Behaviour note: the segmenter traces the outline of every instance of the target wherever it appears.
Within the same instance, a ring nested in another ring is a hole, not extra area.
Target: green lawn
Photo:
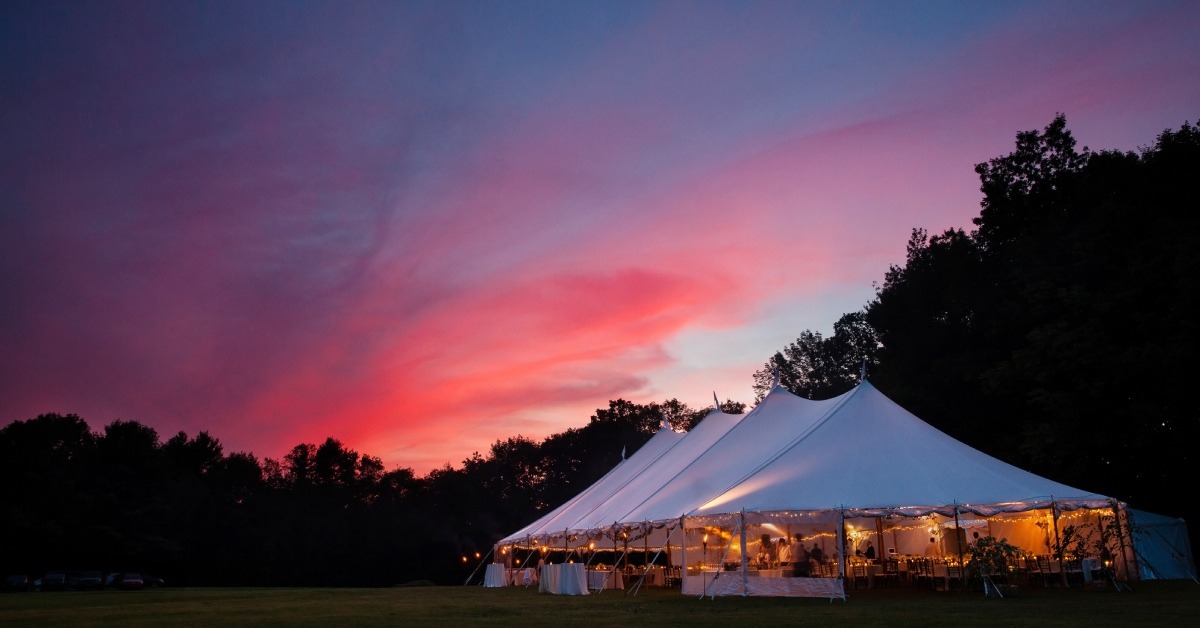
[[[1137,583],[1132,593],[1093,590],[1026,588],[1015,599],[989,600],[976,593],[939,593],[900,588],[851,592],[848,602],[783,598],[722,598],[701,600],[681,596],[677,591],[645,590],[635,597],[613,591],[582,597],[546,596],[524,588],[486,589],[479,587],[422,587],[381,589],[211,588],[46,593],[13,593],[0,595],[0,626],[94,625],[153,626],[192,625],[406,625],[447,627],[469,625],[574,626],[588,624],[644,626],[722,625],[746,628],[757,626],[809,625],[867,627],[930,626],[1070,626],[1193,625],[1200,613],[1200,585],[1190,582]]]

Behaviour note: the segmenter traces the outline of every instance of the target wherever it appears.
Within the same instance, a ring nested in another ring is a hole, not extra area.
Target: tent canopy
[[[836,402],[784,450],[765,458],[750,472],[688,513],[694,516],[738,511],[841,510],[922,514],[935,511],[950,515],[954,509],[986,516],[999,512],[1013,512],[1043,507],[1053,502],[1062,510],[1111,507],[1111,498],[1077,489],[1032,474],[967,446],[930,426],[883,395],[867,381],[850,391],[829,401]],[[772,394],[791,394],[777,388]]]
[[[686,435],[663,429],[631,457],[572,500],[502,540],[500,544],[565,533],[582,534],[648,522],[660,525],[685,517],[717,517],[731,513],[840,512],[852,516],[865,516],[973,513],[984,516],[1056,506],[1060,510],[1112,507],[1114,500],[1037,476],[973,449],[928,425],[886,397],[867,381],[841,396],[818,401],[801,398],[776,385],[755,409],[745,415],[729,415],[715,409]]]

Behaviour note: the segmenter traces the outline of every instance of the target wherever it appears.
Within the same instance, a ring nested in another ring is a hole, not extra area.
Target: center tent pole
[[[628,533],[627,529],[622,531],[622,538],[624,549],[622,556],[623,567],[627,567],[628,565],[629,540]],[[617,567],[614,563],[614,569]]]
[[[1060,581],[1063,587],[1068,586],[1065,567],[1063,562],[1063,558],[1065,553],[1065,548],[1061,546],[1061,541],[1059,533],[1059,512],[1056,501],[1052,501],[1051,505],[1052,509],[1052,516],[1055,534],[1055,546],[1057,555],[1057,559],[1060,569]]]
[[[844,583],[846,568],[848,557],[846,552],[845,511],[844,508],[840,511],[840,523],[838,531],[838,561],[839,577]]]
[[[680,579],[681,593],[684,589],[684,584],[686,580],[687,570],[687,555],[688,541],[687,530],[685,524],[685,516],[680,516],[679,525],[683,533],[683,540],[681,546],[681,572]],[[668,564],[673,568],[671,556],[668,551]]]
[[[590,568],[592,563],[598,555],[599,552],[595,551],[594,544],[589,535],[588,541],[588,545],[589,555],[585,565],[585,569]]]
[[[745,509],[743,508],[740,514],[740,528],[741,560],[741,571],[743,590],[743,597],[747,596],[748,584],[748,568],[747,541],[745,517]]]
[[[618,535],[618,526],[615,521],[612,529],[613,547],[613,555],[614,559],[613,564],[614,570],[619,560],[618,547],[618,543],[617,539]]]
[[[647,562],[649,558],[648,546],[650,530],[651,530],[649,522],[647,521],[643,523],[643,539],[644,543],[643,560],[643,574],[647,573],[649,566]]]

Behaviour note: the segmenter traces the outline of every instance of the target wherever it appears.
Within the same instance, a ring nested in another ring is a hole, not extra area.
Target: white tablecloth
[[[646,575],[644,583],[649,586],[662,586],[665,584],[664,575],[664,568],[660,566],[650,567]]]
[[[751,577],[762,577],[779,578],[783,577],[783,569],[760,569],[758,570],[751,570],[747,572],[747,575]]]
[[[586,569],[584,563],[569,563],[565,564],[550,564],[542,566],[540,572],[539,592],[568,595],[584,595],[588,593]]]
[[[742,578],[740,572],[705,572],[701,574],[690,572],[683,580],[682,591],[684,595],[700,595],[703,591],[705,595],[738,596],[742,595],[757,596],[817,597],[829,599],[845,599],[844,583],[841,579],[829,578],[782,577],[776,578]]]
[[[1081,562],[1082,577],[1084,582],[1091,582],[1093,571],[1099,569],[1101,566],[1101,561],[1096,558],[1084,558]]]
[[[949,591],[951,586],[951,582],[961,580],[963,571],[962,567],[958,566],[951,566],[939,563],[934,563],[932,571],[935,589]]]
[[[593,570],[588,572],[588,581],[590,590],[611,589],[624,589],[623,572],[612,570]]]
[[[484,587],[494,588],[498,587],[502,587],[510,584],[508,571],[503,564],[497,563],[492,563],[487,565],[484,579]]]

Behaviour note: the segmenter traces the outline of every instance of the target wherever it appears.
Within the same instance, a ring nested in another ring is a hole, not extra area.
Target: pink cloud
[[[293,444],[336,436],[354,448],[424,471],[518,432],[538,437],[579,424],[613,397],[655,402],[684,390],[747,389],[756,361],[739,354],[722,364],[690,364],[674,343],[759,337],[787,342],[802,329],[749,330],[791,319],[763,313],[786,302],[817,309],[829,295],[863,292],[902,256],[909,228],[968,227],[979,202],[973,164],[1010,150],[1014,131],[1042,126],[1062,109],[1083,144],[1131,148],[1181,120],[1200,94],[1193,7],[1183,4],[1150,11],[1120,3],[1062,20],[1071,6],[1000,11],[1001,19],[921,15],[913,8],[894,16],[922,37],[915,46],[868,11],[819,10],[783,14],[773,5],[703,10],[668,3],[629,10],[619,30],[593,29],[592,16],[569,11],[572,47],[540,49],[561,39],[524,23],[481,43],[471,15],[438,11],[376,15],[304,10],[277,32],[270,11],[255,12],[211,42],[188,11],[111,22],[121,37],[108,38],[80,21],[66,58],[23,75],[4,133],[29,157],[4,163],[6,231],[0,232],[1,296],[20,307],[0,314],[4,344],[16,357],[0,365],[0,397],[8,420],[51,410],[80,411],[97,424],[121,417],[150,421],[163,431],[208,429],[233,448],[279,457]],[[30,41],[58,41],[33,29]],[[162,31],[143,43],[135,34]]]

